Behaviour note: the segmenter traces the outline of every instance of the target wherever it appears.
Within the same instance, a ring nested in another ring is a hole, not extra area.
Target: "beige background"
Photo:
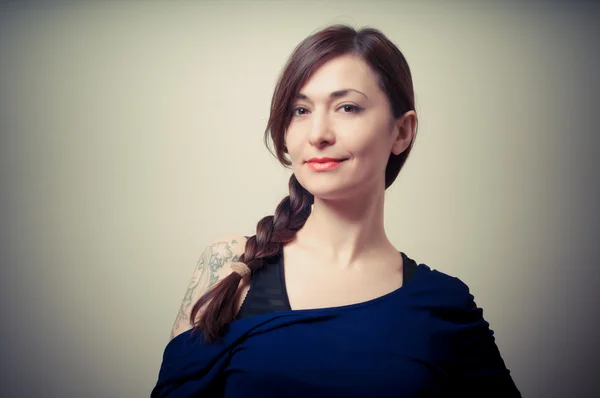
[[[591,397],[600,390],[595,374],[598,370],[598,221],[599,139],[597,129],[600,58],[597,48],[599,8],[585,3],[522,2],[368,2],[336,1],[157,2],[2,5],[0,23],[0,62],[1,290],[2,325],[1,348],[3,397],[145,397],[154,385],[172,323],[196,261],[206,244],[225,233],[252,234],[259,218],[270,213],[286,193],[288,173],[268,153],[261,142],[275,79],[295,45],[309,34],[333,22],[378,27],[402,49],[413,70],[420,127],[416,147],[403,173],[386,195],[386,227],[392,242],[412,257],[468,283],[497,337],[504,358],[525,397]]]

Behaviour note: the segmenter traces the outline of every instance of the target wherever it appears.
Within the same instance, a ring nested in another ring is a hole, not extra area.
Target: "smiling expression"
[[[286,133],[286,146],[292,165],[292,169],[301,185],[317,197],[332,199],[351,196],[359,188],[371,190],[376,189],[384,190],[384,173],[390,153],[399,154],[406,148],[407,143],[400,139],[399,126],[394,120],[388,98],[379,86],[374,72],[361,58],[351,55],[343,55],[330,60],[319,68],[301,88],[292,105],[292,118]]]

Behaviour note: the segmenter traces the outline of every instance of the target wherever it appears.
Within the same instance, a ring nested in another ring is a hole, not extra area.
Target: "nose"
[[[309,135],[309,142],[313,145],[317,147],[321,147],[335,143],[335,135],[332,129],[331,123],[328,116],[326,112],[313,112],[313,121]]]

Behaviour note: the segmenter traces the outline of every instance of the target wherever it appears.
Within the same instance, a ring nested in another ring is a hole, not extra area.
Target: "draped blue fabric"
[[[386,295],[363,303],[331,308],[304,310],[289,310],[259,315],[237,320],[230,324],[222,340],[209,344],[203,341],[201,334],[187,331],[171,340],[165,349],[157,383],[151,394],[151,398],[166,397],[279,397],[447,397],[521,397],[496,346],[493,332],[483,317],[483,310],[477,307],[467,285],[459,280],[421,264],[411,279],[400,288]]]

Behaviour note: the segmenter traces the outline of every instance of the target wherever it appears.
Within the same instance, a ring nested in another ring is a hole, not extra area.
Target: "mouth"
[[[306,164],[313,170],[319,172],[331,170],[336,168],[347,159],[323,158],[314,158],[307,161],[306,160]]]
[[[342,158],[333,158],[326,157],[322,158],[312,158],[306,161],[306,163],[320,163],[341,162],[346,160],[348,159]]]

